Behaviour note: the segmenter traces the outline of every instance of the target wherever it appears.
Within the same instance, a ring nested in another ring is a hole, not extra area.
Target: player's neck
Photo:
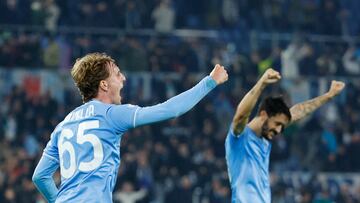
[[[105,94],[99,93],[98,94],[94,99],[95,99],[103,103],[112,104],[112,100]]]
[[[253,130],[257,136],[261,137],[261,133],[262,127],[265,121],[265,119],[259,116],[257,116],[251,120],[248,124],[249,128]]]

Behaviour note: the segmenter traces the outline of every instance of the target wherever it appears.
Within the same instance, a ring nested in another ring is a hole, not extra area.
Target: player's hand
[[[228,75],[226,70],[225,70],[224,66],[220,66],[219,64],[216,64],[214,68],[210,74],[211,77],[215,80],[218,85],[223,83],[227,81],[228,79]]]
[[[330,97],[333,97],[337,95],[344,89],[345,85],[345,83],[340,81],[333,80],[331,83],[330,89],[329,89],[328,93]]]
[[[267,69],[260,79],[260,82],[266,85],[269,84],[275,83],[279,81],[281,78],[281,77],[280,73],[276,71],[271,68],[270,68],[268,69]]]

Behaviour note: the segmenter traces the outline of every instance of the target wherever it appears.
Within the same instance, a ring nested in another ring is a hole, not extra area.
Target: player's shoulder
[[[226,153],[231,156],[232,153],[238,154],[239,153],[243,154],[242,153],[243,149],[244,151],[244,146],[247,145],[247,131],[245,126],[244,130],[241,133],[237,134],[234,131],[232,127],[233,126],[230,126],[228,132],[226,139],[225,144]]]
[[[250,128],[246,125],[242,131],[238,133],[235,132],[233,127],[231,124],[228,131],[228,136],[234,138],[238,139],[243,137],[250,133],[251,133],[251,129],[248,129]]]
[[[113,104],[107,107],[106,113],[107,117],[116,119],[117,121],[119,118],[119,116],[124,119],[126,120],[129,119],[133,120],[134,117],[136,113],[139,108],[139,106],[130,104]]]
[[[138,107],[139,109],[139,106],[131,104],[110,104],[108,107],[109,109],[114,110],[121,111],[136,110]]]

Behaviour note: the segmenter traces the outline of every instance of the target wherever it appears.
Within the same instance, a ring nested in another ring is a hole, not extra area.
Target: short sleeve
[[[59,162],[59,155],[57,143],[58,143],[58,136],[55,136],[58,134],[54,133],[57,131],[54,131],[51,135],[50,139],[45,148],[44,151],[43,155],[49,157],[49,158],[54,160],[58,162]]]
[[[247,127],[246,126],[242,132],[238,134],[234,133],[232,126],[231,124],[226,139],[227,143],[227,146],[230,150],[234,150],[238,152],[241,148],[241,151],[246,150],[243,148],[248,148],[249,142],[249,138],[248,134],[249,134]]]
[[[236,139],[237,138],[244,136],[242,135],[245,134],[246,128],[246,126],[241,133],[237,134],[234,132],[233,128],[233,124],[231,124],[229,130],[228,134],[230,134],[228,135]]]
[[[125,105],[113,105],[108,108],[106,116],[115,129],[117,133],[123,132],[131,128],[134,128],[135,126],[136,113],[140,107],[135,105],[127,104]]]

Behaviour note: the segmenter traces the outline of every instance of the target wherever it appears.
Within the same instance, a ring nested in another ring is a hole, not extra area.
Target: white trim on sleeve
[[[59,160],[58,160],[52,156],[47,154],[48,153],[43,153],[43,155],[57,162],[59,162]]]
[[[135,111],[133,119],[133,126],[135,129],[136,125],[136,119],[137,113],[140,108],[139,106]]]

